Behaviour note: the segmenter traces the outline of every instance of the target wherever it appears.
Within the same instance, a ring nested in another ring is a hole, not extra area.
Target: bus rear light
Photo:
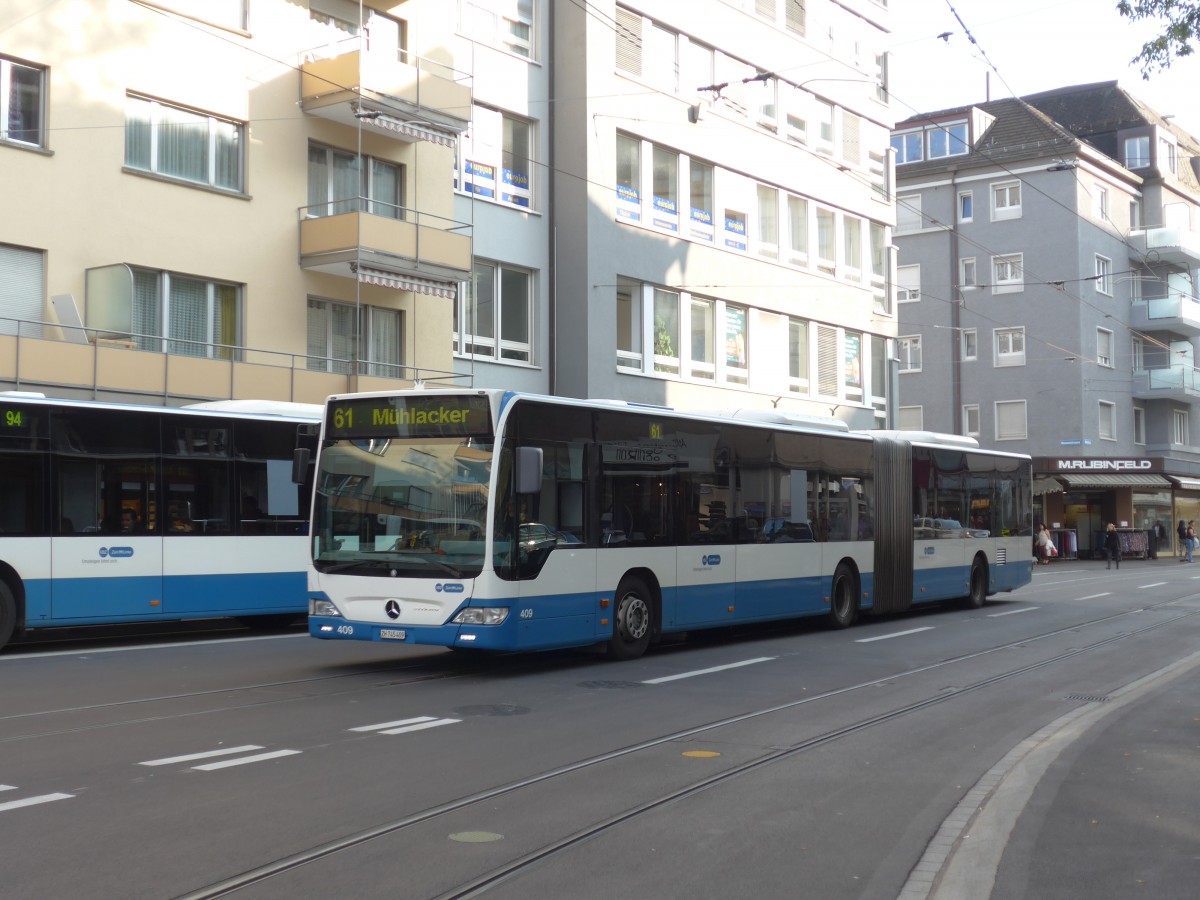
[[[469,607],[464,609],[452,619],[453,624],[466,625],[501,625],[507,618],[510,610],[505,607]]]
[[[326,599],[311,599],[309,606],[309,615],[315,616],[332,617],[341,617],[341,613],[333,603]]]

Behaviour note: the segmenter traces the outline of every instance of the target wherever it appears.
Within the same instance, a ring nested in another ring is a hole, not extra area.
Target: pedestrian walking
[[[1120,559],[1121,555],[1120,538],[1113,523],[1109,523],[1107,529],[1104,541],[1104,548],[1107,559],[1106,569],[1111,569],[1115,560],[1117,568],[1119,570]]]

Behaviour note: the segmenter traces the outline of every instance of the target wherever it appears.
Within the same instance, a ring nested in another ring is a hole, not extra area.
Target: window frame
[[[1098,400],[1098,438],[1102,440],[1117,441],[1117,427],[1116,404],[1110,401]]]
[[[1107,296],[1112,296],[1113,290],[1112,284],[1113,268],[1112,260],[1097,253],[1094,258],[1095,276],[1094,280],[1097,293]]]
[[[1020,180],[1007,180],[1000,182],[992,183],[989,187],[989,193],[992,201],[991,222],[1017,219],[1022,217],[1022,185]]]
[[[469,40],[476,41],[506,54],[532,62],[536,62],[537,16],[536,0],[460,0],[458,12],[458,32]],[[492,29],[480,29],[477,24],[482,20],[470,14],[477,11],[493,18]],[[512,25],[527,28],[528,34],[523,38],[513,30]],[[523,15],[521,7],[527,3],[529,9],[528,15]]]
[[[224,193],[244,195],[246,182],[248,134],[246,122],[131,91],[125,95],[125,141],[123,163],[123,171],[167,180],[178,184],[198,187]],[[203,120],[208,128],[204,142],[204,160],[205,176],[203,180],[163,170],[164,165],[162,145],[164,133],[163,111],[170,111]],[[235,161],[234,185],[223,184],[218,181],[221,157],[218,128],[222,125],[232,127],[236,140],[236,151],[225,156]],[[140,155],[140,140],[145,140],[146,165],[131,157]],[[132,116],[133,109],[146,106],[146,116],[140,120]],[[143,138],[136,131],[144,124],[147,132]]]
[[[1022,399],[1018,400],[994,400],[995,436],[995,442],[1015,440],[1028,440],[1028,429],[1027,400]],[[1019,408],[1021,412],[1021,432],[1006,433],[1001,426],[1001,417],[1002,409]]]
[[[486,104],[474,103],[472,111],[474,124],[469,136],[461,136],[457,142],[456,171],[456,187],[459,191],[504,207],[527,211],[536,211],[539,198],[536,188],[537,154],[537,121]],[[525,128],[525,153],[522,159],[525,171],[515,169],[516,151],[510,147],[511,129],[518,124]],[[480,133],[486,129],[492,132],[499,142],[488,143]],[[639,157],[639,169],[643,160]]]
[[[1185,409],[1172,409],[1172,444],[1179,446],[1190,446],[1190,420],[1189,411]]]
[[[1123,152],[1124,166],[1128,169],[1132,170],[1149,167],[1151,163],[1151,150],[1150,135],[1144,134],[1125,138],[1123,144]],[[1141,145],[1134,148],[1138,151],[1131,155],[1130,150],[1131,145]]]
[[[966,436],[979,437],[981,433],[981,412],[979,404],[963,404],[961,412],[961,433]],[[974,421],[974,428],[972,428],[972,418]]]
[[[992,295],[1023,292],[1024,287],[1023,252],[1000,254],[991,257],[993,275],[991,289]],[[1011,277],[1002,277],[1001,267],[1009,270],[1013,273]]]
[[[48,68],[7,55],[0,55],[0,145],[22,148],[45,148],[47,141],[46,115],[48,99]],[[36,89],[36,127],[15,129],[11,128],[13,112],[12,100],[16,93],[13,87],[14,68],[19,68],[36,72],[38,83]],[[35,140],[25,140],[11,136],[14,131],[25,132],[36,131]]]
[[[919,302],[921,298],[921,267],[919,263],[900,265],[896,267],[897,303],[908,303]],[[916,278],[907,277],[915,274]],[[912,286],[915,279],[916,287]]]
[[[919,333],[915,335],[904,335],[896,337],[896,354],[899,365],[898,370],[900,375],[922,373],[922,337]]]
[[[1115,333],[1111,330],[1098,327],[1096,338],[1096,362],[1099,367],[1114,368],[1115,341]]]
[[[141,286],[149,285],[148,279],[153,278],[153,321],[156,326],[156,333],[134,331],[131,337],[139,349],[170,355],[241,361],[244,348],[245,284],[144,267],[130,266],[134,279],[131,319],[135,323],[139,321],[138,307],[142,302]],[[172,307],[185,303],[187,298],[175,291],[175,280],[202,285],[204,290],[203,326],[205,333],[203,340],[195,341],[174,332],[180,320]],[[227,326],[232,329],[232,341],[218,340],[218,317],[225,318],[218,310],[223,300],[217,295],[221,289],[232,289],[235,293],[233,298],[234,314]],[[179,347],[202,344],[202,353],[179,352]]]
[[[960,331],[960,361],[977,361],[978,357],[978,333],[976,328],[962,328]]]
[[[973,222],[973,191],[968,190],[966,191],[960,191],[957,196],[957,221],[964,224]]]
[[[471,280],[461,283],[455,306],[455,333],[456,351],[459,355],[491,362],[531,366],[536,364],[535,349],[537,326],[535,318],[536,270],[478,257],[474,261]],[[506,330],[512,320],[505,318],[505,274],[525,277],[524,320],[527,336],[525,340],[514,339]],[[482,278],[485,269],[490,269],[491,313],[491,334],[480,334],[470,323],[477,320],[478,301],[474,287]]]
[[[1008,326],[993,329],[993,368],[1021,367],[1026,365],[1026,351],[1025,326]],[[1015,338],[1019,338],[1020,350],[1012,349],[1019,342]],[[1001,348],[1004,343],[1008,344],[1008,350]]]
[[[1145,407],[1133,406],[1133,441],[1135,445],[1144,446],[1146,442]]]

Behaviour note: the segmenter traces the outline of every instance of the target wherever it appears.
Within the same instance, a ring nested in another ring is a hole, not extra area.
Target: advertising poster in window
[[[726,366],[745,370],[747,364],[746,359],[746,309],[729,306],[726,309]]]
[[[529,178],[527,174],[507,168],[502,168],[502,177],[504,186],[510,190],[501,193],[501,201],[526,208],[530,206]]]
[[[655,196],[653,199],[654,211],[653,223],[655,227],[673,232],[678,232],[678,206],[675,200],[664,197]]]
[[[690,212],[690,236],[694,239],[702,240],[710,243],[714,240],[715,232],[712,212],[706,209],[691,207]]]
[[[845,382],[848,387],[862,387],[861,358],[861,335],[855,334],[846,334],[844,347],[845,351]]]
[[[746,219],[745,214],[730,211],[726,211],[725,220],[725,245],[731,248],[746,251]]]
[[[635,187],[618,184],[616,190],[616,213],[619,218],[636,222],[641,221],[640,210],[640,193]]]
[[[495,167],[467,160],[464,167],[465,171],[464,184],[466,190],[477,195],[490,198],[496,198],[496,188]]]

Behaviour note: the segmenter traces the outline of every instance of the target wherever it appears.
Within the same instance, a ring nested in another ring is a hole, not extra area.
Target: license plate
[[[394,629],[382,628],[379,633],[380,638],[384,640],[400,640],[402,641],[406,639],[406,629]]]

